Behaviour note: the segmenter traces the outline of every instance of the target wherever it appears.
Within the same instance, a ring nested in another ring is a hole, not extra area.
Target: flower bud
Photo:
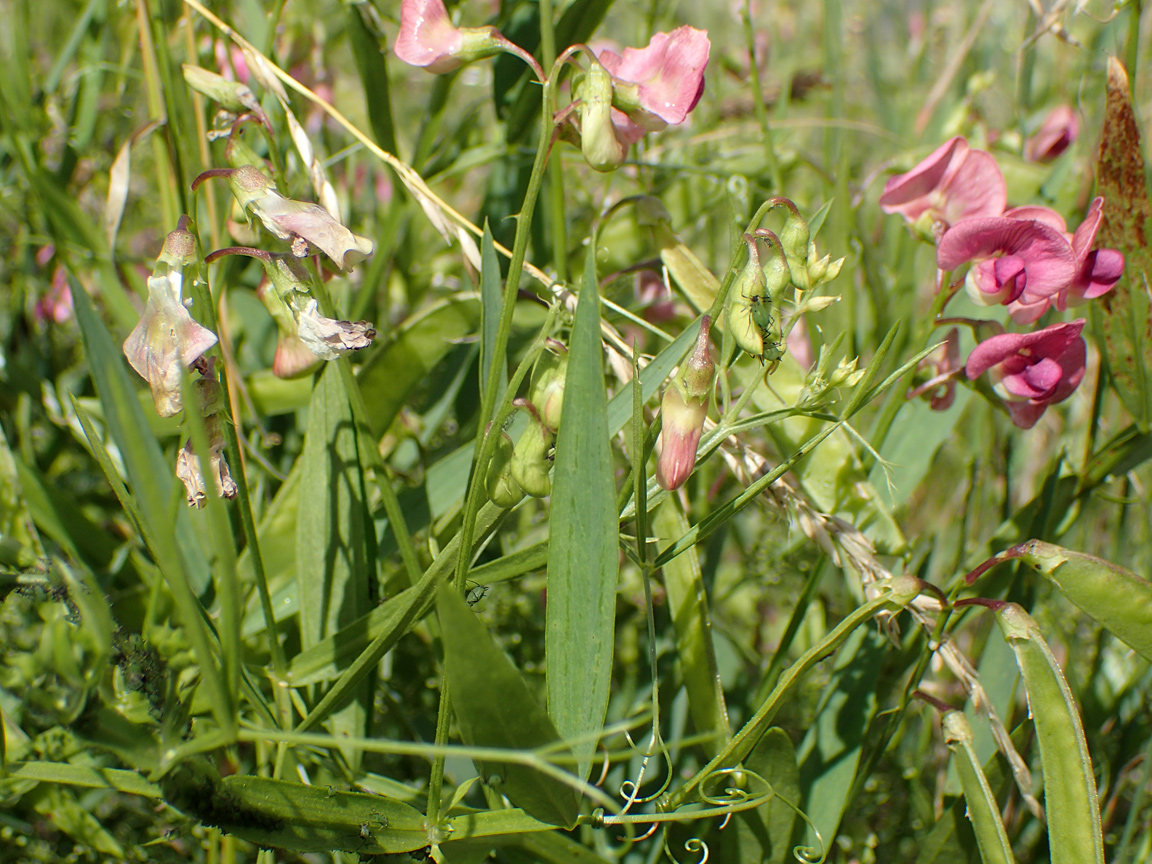
[[[191,89],[214,101],[223,108],[232,112],[259,111],[259,103],[250,88],[240,82],[230,81],[215,73],[197,66],[182,64],[183,74],[186,82]]]
[[[597,171],[606,172],[614,170],[622,164],[627,153],[628,146],[620,140],[612,120],[612,108],[613,88],[612,77],[599,62],[593,62],[582,84],[578,115],[580,120],[581,148],[586,162]]]
[[[552,444],[552,436],[534,416],[514,447],[511,463],[511,476],[526,494],[540,498],[550,495],[551,488],[549,474],[551,461],[548,457],[548,452]]]
[[[707,412],[707,402],[698,403],[694,400],[686,402],[678,387],[673,384],[665,389],[661,405],[662,428],[660,434],[656,478],[660,486],[668,491],[679,488],[689,477],[694,467],[703,425]]]
[[[671,230],[670,215],[659,200],[651,196],[643,196],[637,200],[637,220],[640,225],[651,227],[662,262],[689,302],[698,313],[711,307],[721,284],[687,246]]]
[[[500,430],[496,451],[489,463],[485,477],[485,488],[490,500],[499,506],[508,509],[516,505],[523,497],[524,493],[512,473],[511,464],[514,450],[512,442],[506,432]]]
[[[706,404],[711,395],[715,377],[715,365],[712,355],[710,343],[710,331],[711,319],[707,315],[702,318],[696,345],[681,370],[678,378],[686,401]]]
[[[546,344],[546,349],[537,361],[530,390],[532,402],[536,409],[543,424],[553,432],[558,430],[561,418],[568,357],[567,347],[557,341],[549,339]]]
[[[779,235],[780,242],[790,270],[796,271],[808,260],[810,237],[809,224],[804,220],[794,202],[789,199],[780,196],[770,199],[771,209],[782,207],[788,211],[784,226]]]

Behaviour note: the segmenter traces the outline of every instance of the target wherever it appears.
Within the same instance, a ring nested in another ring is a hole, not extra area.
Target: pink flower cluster
[[[559,121],[568,121],[587,162],[599,171],[610,171],[622,165],[629,147],[648,133],[683,123],[702,96],[710,46],[706,31],[683,25],[669,33],[656,33],[644,49],[626,48],[620,54],[610,50],[593,52],[585,46],[570,46],[561,56],[562,61],[579,48],[591,55],[591,66],[570,108],[557,115]],[[400,30],[394,44],[395,55],[402,61],[434,73],[448,73],[468,63],[503,53],[515,54],[531,66],[542,81],[545,77],[536,60],[492,27],[458,27],[453,24],[442,0],[401,0]]]
[[[1051,308],[1062,312],[1108,293],[1123,274],[1124,258],[1117,250],[1093,248],[1102,217],[1103,198],[1094,199],[1082,223],[1070,233],[1061,215],[1044,206],[1007,207],[1005,179],[990,154],[970,149],[962,137],[949,140],[908,173],[888,180],[879,202],[884,212],[901,214],[910,223],[937,238],[937,267],[944,272],[969,264],[964,284],[969,295],[980,305],[1005,305],[1012,321],[1019,325],[1033,324]],[[1000,333],[980,343],[965,363],[966,376],[972,380],[987,372],[1016,426],[1031,428],[1048,405],[1067,399],[1083,378],[1086,353],[1081,320],[1022,334]]]

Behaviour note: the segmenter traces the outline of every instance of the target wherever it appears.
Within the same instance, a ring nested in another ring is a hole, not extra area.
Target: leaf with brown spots
[[[1103,218],[1098,234],[1098,246],[1117,249],[1126,257],[1124,274],[1111,292],[1102,296],[1093,316],[1106,353],[1116,392],[1143,432],[1152,428],[1152,295],[1150,291],[1152,256],[1146,229],[1152,214],[1148,198],[1138,127],[1130,99],[1127,74],[1118,59],[1109,58],[1106,113],[1097,166],[1098,194],[1104,198]]]

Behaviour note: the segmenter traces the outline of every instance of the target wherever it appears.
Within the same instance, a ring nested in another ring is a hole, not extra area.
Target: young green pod
[[[967,804],[967,811],[977,842],[983,864],[1014,864],[1014,858],[995,797],[988,782],[974,748],[972,730],[964,714],[953,710],[945,713],[941,719],[945,742],[952,756]]]
[[[979,603],[993,610],[1004,638],[1013,649],[1020,669],[1039,746],[1044,784],[1051,864],[1104,864],[1102,829],[1094,774],[1079,713],[1071,690],[1036,623],[1028,613],[1016,603],[978,599],[954,603],[958,606]]]
[[[1006,550],[978,567],[966,577],[969,584],[993,566],[1005,560],[1020,560],[1050,581],[1068,600],[1111,632],[1145,659],[1152,660],[1152,583],[1132,572],[1102,559],[1037,540],[1031,540]]]

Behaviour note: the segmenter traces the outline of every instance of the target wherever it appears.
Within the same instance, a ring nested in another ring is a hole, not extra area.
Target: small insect
[[[490,586],[480,584],[473,581],[468,581],[465,599],[469,607],[474,607],[482,600],[486,597],[490,589]]]
[[[772,312],[772,303],[769,295],[754,295],[750,297],[752,321],[760,328],[764,348],[759,358],[762,366],[766,361],[772,364],[770,371],[775,369],[785,352],[782,346],[782,340],[774,337],[780,337],[780,329]]]

